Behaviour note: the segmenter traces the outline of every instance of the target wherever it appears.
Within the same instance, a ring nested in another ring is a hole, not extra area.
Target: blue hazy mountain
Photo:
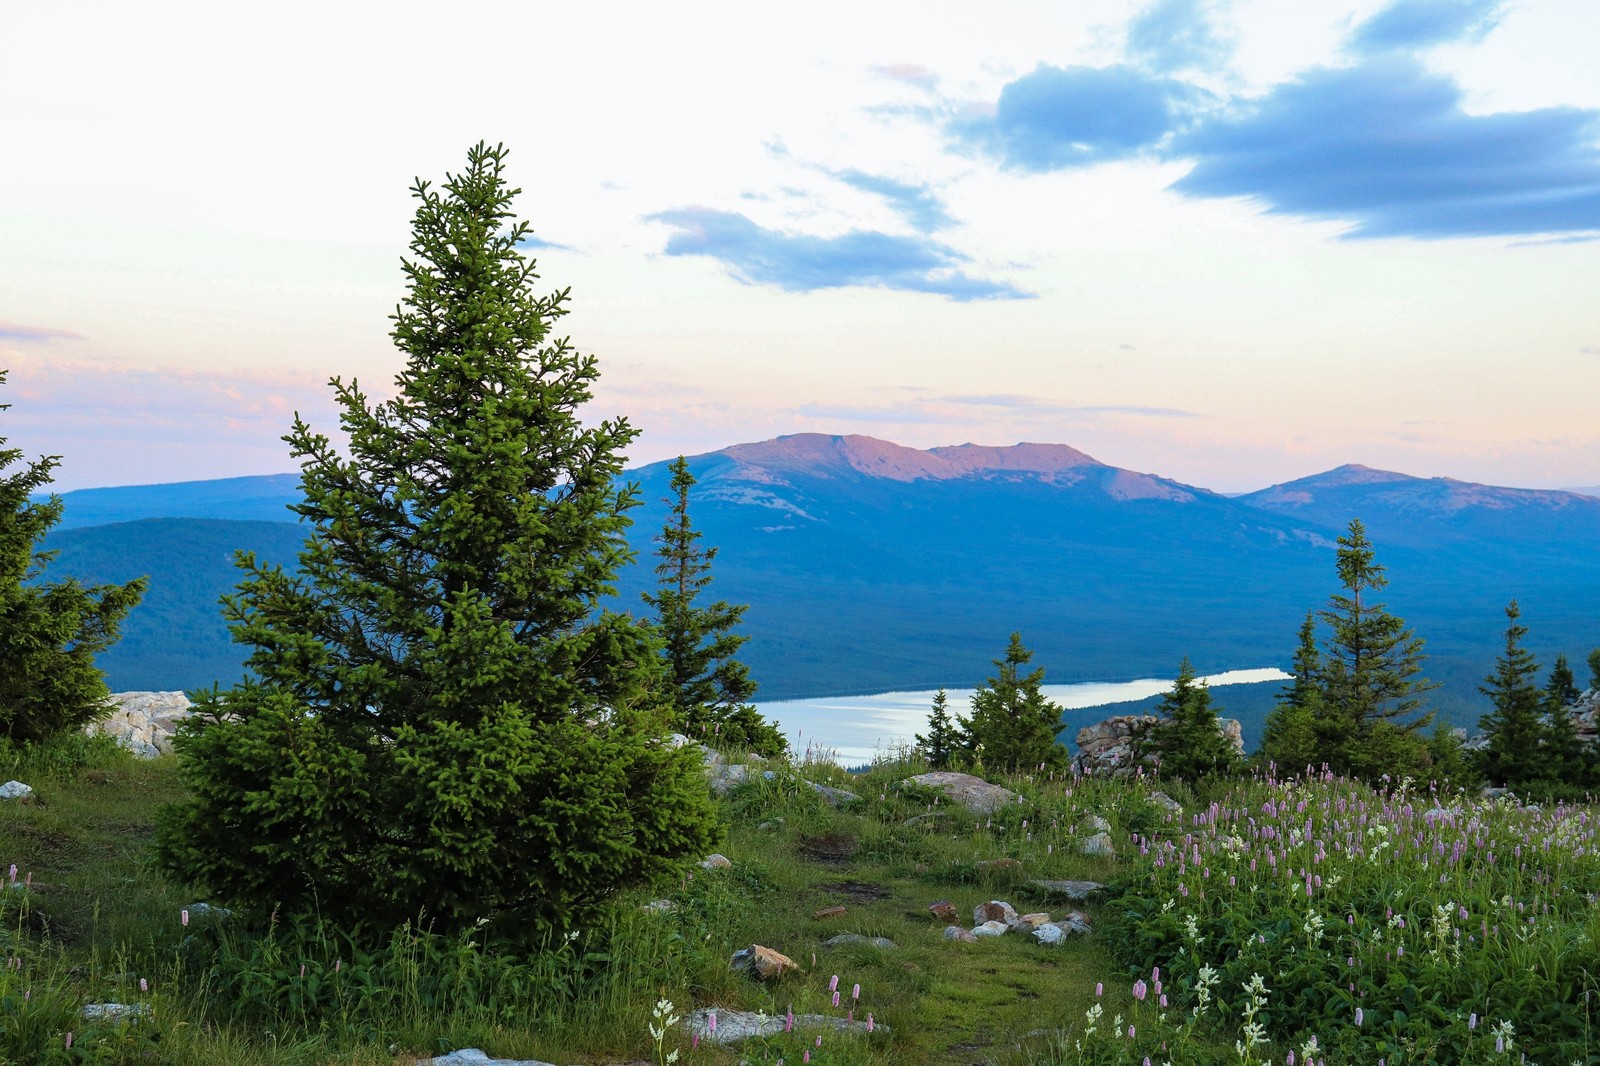
[[[299,499],[299,474],[288,473],[175,483],[75,490],[59,494],[66,507],[59,530],[157,518],[192,518],[283,522],[294,522],[297,517],[286,509]]]
[[[1186,654],[1200,671],[1288,664],[1300,620],[1334,592],[1333,542],[1354,515],[1363,518],[1392,582],[1383,600],[1428,640],[1428,674],[1447,683],[1438,702],[1458,723],[1472,724],[1480,711],[1475,690],[1500,648],[1506,601],[1518,597],[1540,657],[1562,650],[1577,660],[1600,640],[1600,500],[1567,493],[1503,489],[1347,467],[1238,498],[1105,464],[1064,445],[910,449],[869,438],[807,434],[693,456],[692,521],[718,550],[711,596],[749,605],[747,659],[766,699],[978,684],[1018,629],[1054,683],[1171,675]],[[304,532],[289,522],[200,521],[187,518],[91,525],[92,515],[166,510],[237,518],[286,507],[298,485],[294,475],[66,494],[69,528],[52,533],[49,545],[64,552],[53,571],[110,581],[151,573],[155,589],[103,661],[114,687],[189,687],[237,677],[240,654],[228,645],[214,602],[238,580],[228,549],[250,548],[275,561],[291,560]],[[654,582],[653,536],[666,518],[670,471],[662,462],[630,471],[642,494],[632,535],[639,561],[620,580],[617,607],[642,610],[637,594]]]

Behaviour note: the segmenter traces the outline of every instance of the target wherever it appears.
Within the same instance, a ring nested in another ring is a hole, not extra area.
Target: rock
[[[1111,717],[1080,730],[1077,736],[1077,751],[1072,761],[1073,772],[1089,776],[1130,776],[1142,768],[1153,768],[1157,761],[1154,741],[1156,732],[1167,727],[1169,720],[1154,715],[1123,715]],[[1218,719],[1219,731],[1238,754],[1242,755],[1244,748],[1241,723],[1234,719]]]
[[[1087,921],[1081,913],[1074,912],[1058,922],[1043,923],[1033,931],[1033,936],[1039,943],[1047,945],[1059,945],[1074,936],[1086,935],[1091,931]]]
[[[699,863],[698,865],[706,869],[727,869],[732,867],[732,862],[725,856],[718,853],[713,853]]]
[[[676,903],[669,899],[658,899],[642,905],[640,909],[646,912],[656,914],[668,914],[675,913],[678,909]]]
[[[151,1006],[145,1003],[127,1004],[108,1002],[109,1003],[87,1004],[81,1010],[81,1016],[88,1020],[136,1021],[151,1015]]]
[[[1101,832],[1083,840],[1079,845],[1080,852],[1087,856],[1099,856],[1110,857],[1114,856],[1114,847],[1109,834]]]
[[[910,783],[941,790],[951,799],[975,814],[990,814],[1008,804],[1015,802],[1020,798],[1016,793],[972,775],[947,771],[938,771],[919,775],[909,778]]]
[[[868,945],[879,949],[886,950],[895,949],[897,945],[893,940],[883,937],[867,937],[853,933],[844,933],[830,938],[824,942],[824,947],[837,947],[858,944]]]
[[[553,1066],[541,1060],[521,1059],[497,1059],[489,1057],[485,1052],[475,1048],[469,1048],[456,1051],[442,1056],[415,1060],[417,1066]]]
[[[1087,935],[1092,931],[1087,918],[1083,913],[1074,911],[1053,923],[1069,933],[1076,935]]]
[[[959,920],[959,913],[951,901],[938,901],[929,905],[927,909],[933,918],[951,926]]]
[[[1099,815],[1093,814],[1089,814],[1083,820],[1082,824],[1088,827],[1095,833],[1109,833],[1112,827],[1108,821]]]
[[[979,939],[972,932],[959,925],[950,925],[945,928],[943,935],[946,940],[974,943]]]
[[[1086,902],[1090,895],[1104,890],[1104,886],[1097,882],[1081,880],[1049,880],[1037,879],[1029,882],[1048,894],[1059,895],[1073,902]]]
[[[807,782],[814,791],[821,795],[825,802],[834,807],[839,807],[845,804],[856,801],[859,797],[855,793],[814,782]]]
[[[902,825],[906,827],[913,827],[928,822],[946,818],[946,812],[940,811],[936,811],[914,816],[905,820]]]
[[[1015,932],[1031,932],[1044,925],[1050,923],[1050,914],[1046,912],[1036,912],[1019,916],[1007,924]]]
[[[729,1045],[753,1038],[774,1036],[784,1033],[786,1016],[720,1009],[702,1009],[691,1012],[685,1020],[688,1031],[703,1043]],[[866,1033],[868,1024],[864,1021],[850,1021],[845,1018],[814,1014],[794,1015],[794,1027],[798,1030],[813,1030]],[[890,1032],[889,1026],[878,1023],[874,1025],[874,1032]],[[712,1015],[716,1018],[714,1032],[711,1021]]]
[[[134,691],[111,694],[114,710],[106,719],[86,725],[84,732],[90,735],[110,735],[121,746],[141,758],[154,758],[172,751],[172,738],[179,724],[192,715],[192,705],[182,691]]]
[[[764,821],[757,826],[758,830],[765,831],[775,831],[783,828],[786,823],[784,818],[779,817]]]
[[[972,935],[976,937],[999,937],[1009,931],[1009,925],[1005,922],[997,920],[982,923],[971,930]]]
[[[1004,901],[992,900],[978,905],[973,912],[975,925],[993,921],[1008,923],[1016,919],[1017,913],[1010,903]]]
[[[182,909],[188,914],[191,922],[214,920],[221,921],[232,917],[232,910],[204,902],[195,902]]]
[[[735,953],[730,960],[730,968],[738,972],[745,973],[759,980],[767,981],[779,979],[786,972],[798,972],[798,965],[784,954],[758,944],[754,944]]]
[[[1160,791],[1153,791],[1148,798],[1153,803],[1173,813],[1178,813],[1182,812],[1182,805],[1164,792]]]
[[[721,762],[721,756],[711,752],[720,761],[707,763],[710,788],[714,795],[723,796],[749,780],[749,768],[742,764],[729,765]]]
[[[33,797],[33,789],[28,785],[19,781],[12,780],[0,785],[0,800],[25,800]]]
[[[1018,860],[1008,857],[1003,857],[998,859],[979,861],[974,868],[981,872],[995,872],[1018,871],[1022,870],[1022,865]]]
[[[844,915],[848,911],[845,906],[839,905],[822,908],[813,912],[813,920],[821,920]]]

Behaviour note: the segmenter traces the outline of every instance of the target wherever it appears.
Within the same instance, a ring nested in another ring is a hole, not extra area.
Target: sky
[[[1530,488],[1600,485],[1600,39],[1600,5],[1590,0],[1086,0],[1034,3],[526,3],[75,3],[11,0],[0,11],[0,364],[0,434],[29,455],[60,455],[57,490],[293,471],[284,435],[296,410],[318,428],[337,428],[327,380],[337,374],[383,397],[403,362],[388,337],[412,215],[411,181],[459,170],[477,140],[505,143],[544,286],[572,290],[560,331],[600,360],[594,418],[624,414],[642,432],[629,457],[639,463],[797,432],[860,433],[912,446],[1065,442],[1109,463],[1227,492],[1256,489],[1348,463]]]

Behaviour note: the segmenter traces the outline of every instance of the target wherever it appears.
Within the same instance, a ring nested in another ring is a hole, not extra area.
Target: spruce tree
[[[1544,749],[1546,731],[1541,721],[1543,695],[1534,680],[1539,668],[1533,654],[1521,645],[1528,628],[1519,624],[1520,609],[1513,599],[1505,610],[1508,620],[1504,651],[1497,660],[1495,669],[1479,690],[1491,700],[1492,710],[1480,719],[1480,726],[1488,736],[1488,744],[1481,752],[1481,770],[1490,785],[1524,789],[1541,780],[1548,780],[1545,763],[1548,754]]]
[[[1375,563],[1375,553],[1359,520],[1352,520],[1346,535],[1339,536],[1335,567],[1345,592],[1333,594],[1319,618],[1331,628],[1321,665],[1320,689],[1324,708],[1319,721],[1319,747],[1326,762],[1336,771],[1374,779],[1383,774],[1398,775],[1419,771],[1426,762],[1425,745],[1419,732],[1432,722],[1433,713],[1421,713],[1422,696],[1438,686],[1422,678],[1423,641],[1373,598],[1388,582],[1384,567]]]
[[[1238,753],[1220,730],[1218,714],[1212,704],[1208,685],[1198,680],[1190,659],[1185,655],[1173,688],[1162,697],[1158,712],[1163,720],[1155,734],[1155,748],[1159,752],[1161,774],[1165,777],[1192,781],[1233,772],[1237,767]]]
[[[1591,671],[1590,689],[1600,691],[1600,648],[1595,648],[1588,654],[1587,661]]]
[[[1546,757],[1544,761],[1544,771],[1553,795],[1570,798],[1581,796],[1589,785],[1589,754],[1579,735],[1570,707],[1575,704],[1581,695],[1565,655],[1557,655],[1544,690],[1545,736]]]
[[[929,731],[926,737],[918,733],[915,738],[915,749],[929,764],[934,771],[950,769],[953,760],[963,745],[961,733],[947,707],[947,693],[942,687],[935,694],[929,719]]]
[[[1031,661],[1033,653],[1022,644],[1020,633],[1012,633],[1006,655],[994,662],[997,672],[971,699],[972,714],[961,722],[971,751],[991,771],[1005,772],[1062,771],[1068,766],[1067,749],[1055,739],[1061,727],[1061,708],[1044,697],[1041,690],[1045,671],[1039,667],[1024,675],[1021,670]]]
[[[12,469],[23,457],[22,449],[6,448],[7,439],[0,435],[0,742],[37,743],[69,731],[76,731],[110,713],[109,693],[95,656],[116,641],[121,620],[140,600],[148,582],[142,578],[123,585],[84,586],[75,580],[43,583],[43,571],[57,554],[40,548],[46,533],[60,521],[65,506],[59,497],[33,498],[50,484],[60,457],[47,455]],[[0,386],[8,373],[0,369]],[[0,404],[0,413],[11,405]]]
[[[1294,655],[1292,681],[1280,693],[1266,721],[1258,754],[1259,761],[1275,764],[1278,774],[1289,776],[1315,769],[1324,761],[1318,739],[1318,729],[1325,712],[1319,682],[1321,659],[1316,643],[1314,615],[1308,613],[1299,631],[1299,644]]]
[[[657,589],[641,596],[655,611],[674,714],[674,727],[687,735],[726,747],[773,757],[788,750],[783,734],[747,704],[757,688],[745,665],[734,657],[748,638],[734,632],[747,608],[722,601],[698,607],[695,598],[709,586],[716,547],[700,547],[701,533],[693,528],[689,515],[689,494],[696,481],[684,457],[680,456],[671,465],[670,516],[656,539],[658,546]]]
[[[178,737],[186,796],[160,817],[157,857],[165,868],[222,903],[246,906],[260,920],[276,907],[384,927],[419,918],[447,930],[490,920],[500,931],[527,936],[572,924],[629,886],[672,878],[715,841],[713,813],[696,755],[668,745],[653,627],[600,607],[629,554],[624,537],[635,493],[617,483],[633,430],[623,418],[584,425],[577,417],[598,375],[595,359],[550,336],[569,293],[535,294],[535,264],[518,250],[530,227],[513,218],[503,148],[478,145],[439,190],[419,178],[404,303],[394,313],[392,338],[405,356],[394,399],[371,405],[356,383],[332,379],[349,457],[297,416],[286,439],[302,463],[300,515],[310,533],[294,573],[242,556],[243,582],[223,606],[252,674],[231,689],[201,695],[196,721]]]
[[[1547,698],[1553,705],[1564,707],[1577,702],[1582,694],[1576,683],[1576,679],[1564,654],[1557,654],[1545,687]]]

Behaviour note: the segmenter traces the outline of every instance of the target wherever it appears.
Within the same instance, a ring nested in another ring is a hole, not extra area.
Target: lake
[[[833,759],[845,767],[871,763],[875,754],[913,743],[916,733],[925,732],[935,690],[928,690],[757,703],[757,707],[767,720],[779,723],[795,752],[832,752]],[[1096,682],[1041,686],[1046,697],[1068,710],[1136,701],[1171,691],[1173,679],[1144,679],[1122,682]],[[1202,678],[1211,688],[1287,680],[1291,676],[1274,667],[1230,671]],[[951,714],[968,714],[973,689],[946,689]],[[1114,707],[1107,707],[1106,716],[1117,713]]]

